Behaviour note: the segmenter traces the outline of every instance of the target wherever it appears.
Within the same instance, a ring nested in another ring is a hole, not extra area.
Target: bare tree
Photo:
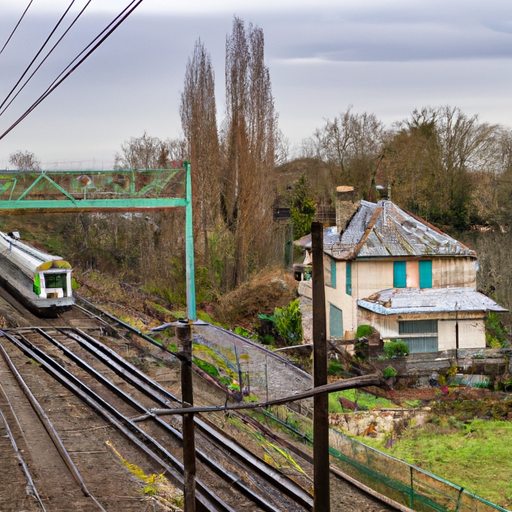
[[[41,171],[41,163],[32,152],[19,150],[9,155],[9,163],[14,166],[20,171]]]
[[[188,152],[190,156],[193,190],[194,229],[196,236],[200,231],[202,235],[204,263],[208,262],[208,232],[212,227],[219,214],[219,168],[220,164],[219,155],[219,144],[216,119],[215,88],[214,74],[210,56],[206,51],[202,42],[198,40],[195,45],[193,56],[188,60],[185,77],[184,90],[181,96],[180,114]]]
[[[162,141],[160,138],[149,136],[145,131],[142,136],[138,138],[133,137],[121,146],[121,153],[115,154],[114,168],[119,169],[164,169],[173,167],[173,161],[178,161],[186,159],[187,155],[185,141],[179,139]]]
[[[264,61],[264,39],[263,30],[250,24],[246,30],[243,20],[234,17],[233,30],[226,42],[226,72],[227,118],[225,123],[223,144],[225,163],[222,178],[222,205],[225,221],[234,236],[234,285],[243,282],[251,267],[257,267],[264,263],[271,239],[272,207],[274,191],[273,176],[276,149],[277,117],[274,107],[269,70]]]
[[[368,113],[356,114],[351,111],[352,107],[348,106],[347,110],[332,120],[327,119],[323,128],[316,130],[312,138],[303,141],[303,148],[302,153],[304,157],[314,157],[323,160],[330,168],[332,185],[347,184],[356,186],[364,197],[369,194],[376,171],[385,131],[383,125],[374,114]]]

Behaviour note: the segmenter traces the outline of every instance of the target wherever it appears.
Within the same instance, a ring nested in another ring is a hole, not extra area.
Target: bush
[[[384,351],[387,358],[390,359],[395,358],[401,356],[405,356],[409,354],[409,349],[407,345],[401,340],[397,340],[395,341],[391,341],[384,344]]]
[[[298,298],[290,303],[288,307],[279,308],[275,308],[274,315],[270,316],[259,314],[258,319],[270,322],[273,327],[272,331],[288,345],[299,345],[303,338],[302,317]],[[274,338],[271,334],[270,337]]]
[[[495,312],[491,311],[485,320],[485,325],[486,331],[485,335],[486,339],[486,346],[493,348],[499,348],[507,346],[507,335],[510,334],[509,330],[505,327],[502,324],[500,316]]]
[[[393,367],[389,366],[383,370],[383,377],[387,379],[387,378],[394,377],[397,375],[397,372]]]
[[[361,326],[358,326],[355,336],[357,340],[358,339],[362,337],[367,337],[371,335],[373,331],[371,326],[369,325],[359,325]]]

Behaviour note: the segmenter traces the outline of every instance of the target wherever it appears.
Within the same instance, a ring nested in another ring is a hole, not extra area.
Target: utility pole
[[[194,413],[183,415],[182,425],[183,445],[184,481],[184,512],[195,512],[196,471],[195,448],[194,417]],[[192,371],[192,325],[187,321],[175,323],[180,352],[182,356],[181,363],[182,408],[193,407],[193,394]]]
[[[315,388],[327,384],[327,349],[325,300],[323,258],[323,224],[319,222],[312,222],[312,247],[313,269],[312,279],[313,305],[313,348],[314,352],[313,373],[313,384]],[[313,428],[314,472],[314,512],[330,512],[330,482],[329,447],[328,402],[328,392],[314,396],[314,424]]]

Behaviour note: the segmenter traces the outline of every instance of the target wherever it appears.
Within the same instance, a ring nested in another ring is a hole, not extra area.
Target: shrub
[[[397,374],[397,370],[390,366],[387,366],[383,371],[383,377],[386,378],[395,377]]]
[[[511,333],[507,328],[502,325],[501,319],[499,315],[495,312],[491,311],[485,320],[486,335],[486,345],[492,348],[498,348],[507,346],[507,335]]]
[[[287,345],[299,345],[303,338],[302,317],[298,298],[290,303],[288,307],[279,308],[275,308],[274,315],[270,316],[264,315],[262,314],[258,315],[259,319],[268,321],[273,324],[273,330]]]
[[[275,341],[275,337],[270,334],[266,334],[262,336],[258,336],[258,341],[263,344],[266,345],[273,345]]]
[[[384,344],[384,351],[387,358],[390,359],[395,358],[401,356],[405,356],[409,354],[409,349],[405,343],[401,340],[397,340],[395,341],[391,341]]]
[[[359,325],[361,326],[358,326],[355,336],[357,340],[358,339],[362,337],[367,337],[371,335],[373,331],[371,326],[369,325]]]

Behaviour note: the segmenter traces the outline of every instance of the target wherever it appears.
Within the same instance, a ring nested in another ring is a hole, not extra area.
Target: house
[[[507,311],[485,295],[476,291],[477,256],[475,252],[424,220],[403,210],[390,200],[382,200],[377,203],[353,200],[353,187],[337,187],[337,226],[326,230],[324,234],[324,274],[328,340],[351,339],[359,325],[372,325],[384,340],[402,339],[409,347],[411,353],[427,353],[462,348],[484,348],[486,344],[484,320],[489,311],[503,312]],[[311,298],[311,281],[301,281],[299,288],[301,295]],[[312,247],[310,236],[295,242],[307,251]]]

